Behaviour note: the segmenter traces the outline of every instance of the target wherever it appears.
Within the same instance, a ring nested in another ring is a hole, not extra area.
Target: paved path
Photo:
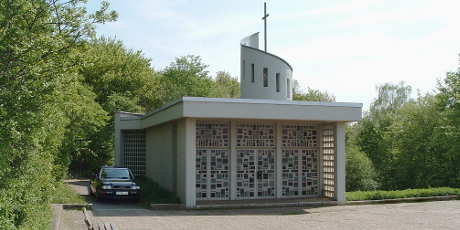
[[[144,209],[95,209],[92,213],[92,220],[98,222],[114,222],[119,229],[340,229],[460,229],[460,201],[440,201],[436,202],[391,204],[381,205],[341,206],[310,208],[284,208],[217,210],[195,211],[155,211]]]
[[[119,229],[232,229],[460,229],[460,200],[431,202],[391,204],[334,206],[309,208],[301,207],[254,209],[197,210],[151,210],[140,207],[135,204],[117,201],[100,204],[93,203],[93,209],[89,214],[92,223],[115,223]]]

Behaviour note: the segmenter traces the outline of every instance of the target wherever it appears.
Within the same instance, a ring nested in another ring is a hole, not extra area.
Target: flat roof
[[[250,99],[214,98],[190,97],[183,97],[146,114],[142,114],[125,112],[120,111],[120,121],[133,121],[137,120],[141,123],[135,126],[142,128],[146,128],[170,121],[187,117],[201,119],[246,119],[269,120],[281,120],[302,121],[341,122],[359,121],[362,117],[362,103],[337,102],[321,102],[278,100]]]

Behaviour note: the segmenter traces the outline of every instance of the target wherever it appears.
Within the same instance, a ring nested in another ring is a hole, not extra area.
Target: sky
[[[377,96],[376,86],[388,83],[396,84],[402,81],[414,91],[412,97],[417,97],[417,90],[422,93],[431,92],[436,89],[438,79],[443,80],[447,71],[457,71],[459,64],[460,42],[460,0],[339,0],[317,1],[311,0],[220,0],[112,0],[109,8],[119,12],[118,21],[96,26],[98,36],[112,37],[122,41],[126,48],[134,50],[141,50],[145,58],[150,58],[152,67],[156,70],[163,70],[178,58],[188,55],[199,55],[213,77],[219,71],[225,71],[234,77],[240,78],[240,39],[260,31],[259,45],[262,50],[264,46],[264,1],[267,5],[267,51],[284,59],[293,67],[293,78],[298,81],[305,92],[309,88],[333,94],[338,102],[356,102],[363,103],[363,109],[367,110],[370,104]],[[89,0],[87,7],[90,13],[97,9],[101,0]]]

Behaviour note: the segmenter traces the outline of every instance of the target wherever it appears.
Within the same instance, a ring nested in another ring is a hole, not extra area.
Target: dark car
[[[90,192],[95,195],[97,203],[99,202],[104,198],[130,198],[138,202],[141,194],[140,186],[136,182],[134,176],[128,168],[124,167],[104,166],[99,168],[99,169],[96,173],[92,175],[90,182]]]

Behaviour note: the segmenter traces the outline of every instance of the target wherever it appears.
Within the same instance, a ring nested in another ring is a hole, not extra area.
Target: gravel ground
[[[251,209],[194,210],[148,210],[130,202],[118,201],[107,201],[101,204],[92,202],[92,197],[85,195],[89,203],[93,203],[93,210],[89,212],[89,218],[93,224],[102,223],[115,223],[119,229],[133,230],[148,229],[460,229],[460,200],[414,203],[332,206],[306,208],[302,207]],[[61,229],[83,229],[76,219],[83,217],[82,211],[72,211],[64,210],[61,219]],[[83,183],[69,183],[78,191],[87,191]]]
[[[434,202],[393,204],[332,206],[311,208],[277,208],[255,209],[242,209],[177,211],[156,211],[145,209],[99,209],[93,210],[91,219],[96,222],[111,222],[116,224],[119,229],[460,229],[460,201],[442,201]]]

